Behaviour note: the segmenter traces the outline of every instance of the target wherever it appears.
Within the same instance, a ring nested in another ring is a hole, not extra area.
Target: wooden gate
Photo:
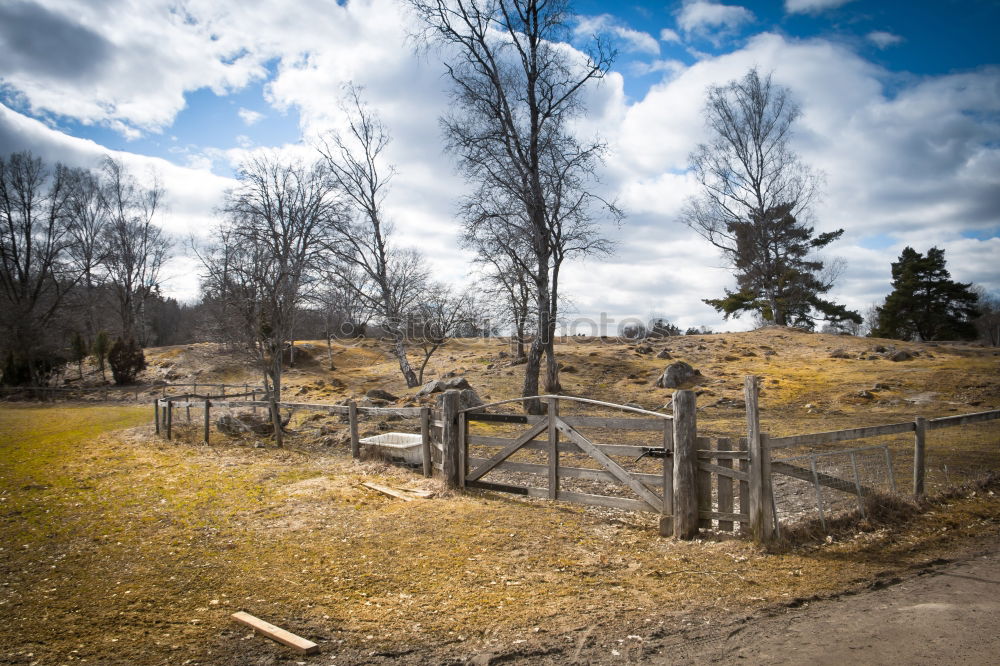
[[[672,417],[641,409],[580,398],[561,396],[542,396],[547,412],[543,415],[485,413],[484,409],[525,400],[517,399],[464,410],[459,413],[460,483],[463,487],[499,491],[589,505],[658,513],[662,516],[663,529],[669,530],[669,519],[672,515],[673,445]],[[584,428],[599,429],[611,433],[645,432],[650,445],[599,443],[580,431]],[[617,409],[629,415],[616,418],[560,414],[560,404],[568,402]],[[499,437],[470,433],[470,425],[478,423],[496,425],[525,424],[528,430]],[[624,487],[628,496],[572,490],[563,487],[567,479],[584,480],[599,488]],[[647,471],[629,470],[625,458],[636,460],[647,459],[659,462],[645,464]],[[533,451],[538,461],[514,461],[510,458],[520,451]],[[546,478],[544,485],[519,480],[533,479]],[[586,467],[586,461],[595,461],[597,466]]]

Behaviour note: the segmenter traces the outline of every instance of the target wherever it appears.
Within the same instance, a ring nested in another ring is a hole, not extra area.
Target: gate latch
[[[645,457],[662,458],[668,457],[671,453],[663,447],[642,447],[642,454],[633,462],[637,462]]]

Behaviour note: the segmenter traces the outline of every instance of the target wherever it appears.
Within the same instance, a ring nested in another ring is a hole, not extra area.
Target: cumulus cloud
[[[663,28],[660,32],[660,40],[664,42],[671,43],[679,43],[682,41],[678,33],[671,29],[667,28]]]
[[[755,18],[754,13],[742,6],[734,5],[725,5],[713,0],[686,0],[677,16],[677,24],[685,33],[694,34],[706,37],[726,35],[733,32],[744,24],[752,22]]]
[[[904,40],[901,36],[885,31],[873,31],[866,34],[866,39],[873,43],[877,47],[884,50],[885,49],[903,42]]]
[[[256,111],[244,108],[240,108],[238,111],[238,115],[246,126],[252,126],[264,118],[264,114]]]
[[[647,33],[630,28],[624,25],[616,18],[608,14],[593,16],[580,16],[573,31],[575,36],[579,38],[585,38],[595,35],[607,34],[616,38],[628,51],[656,55],[660,52],[659,44],[653,36]]]
[[[799,13],[816,14],[831,9],[839,7],[853,0],[785,0],[785,9],[787,13]]]
[[[668,74],[636,101],[624,94],[625,73],[613,72],[583,92],[589,113],[575,124],[586,135],[598,134],[607,144],[607,162],[599,193],[620,202],[629,214],[623,228],[606,228],[620,242],[617,254],[609,259],[567,265],[563,285],[579,316],[664,314],[683,327],[744,328],[747,322],[725,322],[701,301],[732,285],[732,277],[710,245],[677,222],[680,206],[698,189],[686,171],[689,153],[707,136],[701,111],[707,86],[737,78],[755,64],[792,89],[803,110],[793,141],[804,161],[826,173],[826,195],[815,211],[818,231],[846,228],[845,238],[829,249],[848,263],[833,297],[861,309],[889,291],[889,265],[906,243],[922,251],[934,244],[945,248],[954,277],[1000,290],[996,264],[1000,202],[1000,67],[902,82],[842,44],[820,39],[802,41],[764,32],[724,55],[702,57],[692,65],[656,58],[644,69]],[[435,56],[416,58],[407,42],[410,25],[394,0],[360,0],[341,6],[319,0],[305,0],[296,13],[276,5],[190,0],[183,16],[155,7],[148,12],[167,21],[149,21],[120,0],[103,4],[53,0],[43,13],[23,2],[0,10],[51,27],[78,11],[82,19],[65,23],[80,29],[66,44],[97,44],[93,62],[76,64],[83,74],[67,74],[66,55],[40,63],[30,44],[10,45],[10,30],[0,21],[0,37],[12,55],[0,61],[0,76],[28,100],[27,107],[138,132],[167,126],[184,104],[184,92],[211,85],[221,93],[266,76],[266,100],[277,109],[295,109],[304,141],[281,148],[302,156],[314,155],[309,142],[344,123],[336,102],[346,81],[358,83],[395,137],[388,154],[398,173],[386,203],[400,242],[423,249],[438,280],[467,284],[468,255],[457,249],[456,202],[466,188],[442,146],[438,118],[448,110],[447,81]],[[177,164],[121,152],[136,169],[158,168],[172,199],[163,224],[181,234],[210,228],[223,193],[234,182],[207,172],[212,161],[235,165],[257,148],[248,141],[231,150],[180,148]],[[93,164],[107,150],[92,142],[72,138],[0,105],[0,153],[29,147],[48,159]],[[754,18],[744,7],[702,1],[685,3],[678,16],[678,30],[702,36],[738,29]],[[631,42],[640,53],[655,53],[641,36]],[[130,88],[138,72],[157,84]],[[145,41],[149,56],[135,60],[139,42]],[[663,31],[661,41],[674,41],[678,33]],[[601,28],[627,30],[625,25],[606,23]]]

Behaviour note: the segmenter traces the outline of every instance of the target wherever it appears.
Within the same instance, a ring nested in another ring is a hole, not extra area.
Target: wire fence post
[[[206,444],[209,444],[210,438],[210,411],[211,403],[207,398],[204,402],[204,440]]]
[[[155,433],[158,435],[160,434],[160,413],[159,398],[154,398],[153,402],[154,412]]]
[[[429,479],[432,475],[432,459],[430,443],[430,429],[431,411],[429,407],[425,406],[421,408],[420,418],[421,438],[421,448],[423,471],[423,475]]]
[[[358,415],[356,402],[352,400],[348,405],[351,449],[352,458],[357,459],[360,457],[360,446],[358,428]]]
[[[924,495],[925,472],[926,468],[925,463],[925,448],[926,440],[927,418],[917,416],[915,420],[914,459],[913,476],[913,493],[915,497],[919,498]]]

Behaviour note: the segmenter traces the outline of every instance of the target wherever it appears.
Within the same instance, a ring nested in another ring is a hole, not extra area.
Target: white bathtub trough
[[[381,448],[387,455],[400,459],[407,464],[418,465],[422,463],[421,443],[422,439],[420,434],[390,432],[360,439],[360,443]]]

